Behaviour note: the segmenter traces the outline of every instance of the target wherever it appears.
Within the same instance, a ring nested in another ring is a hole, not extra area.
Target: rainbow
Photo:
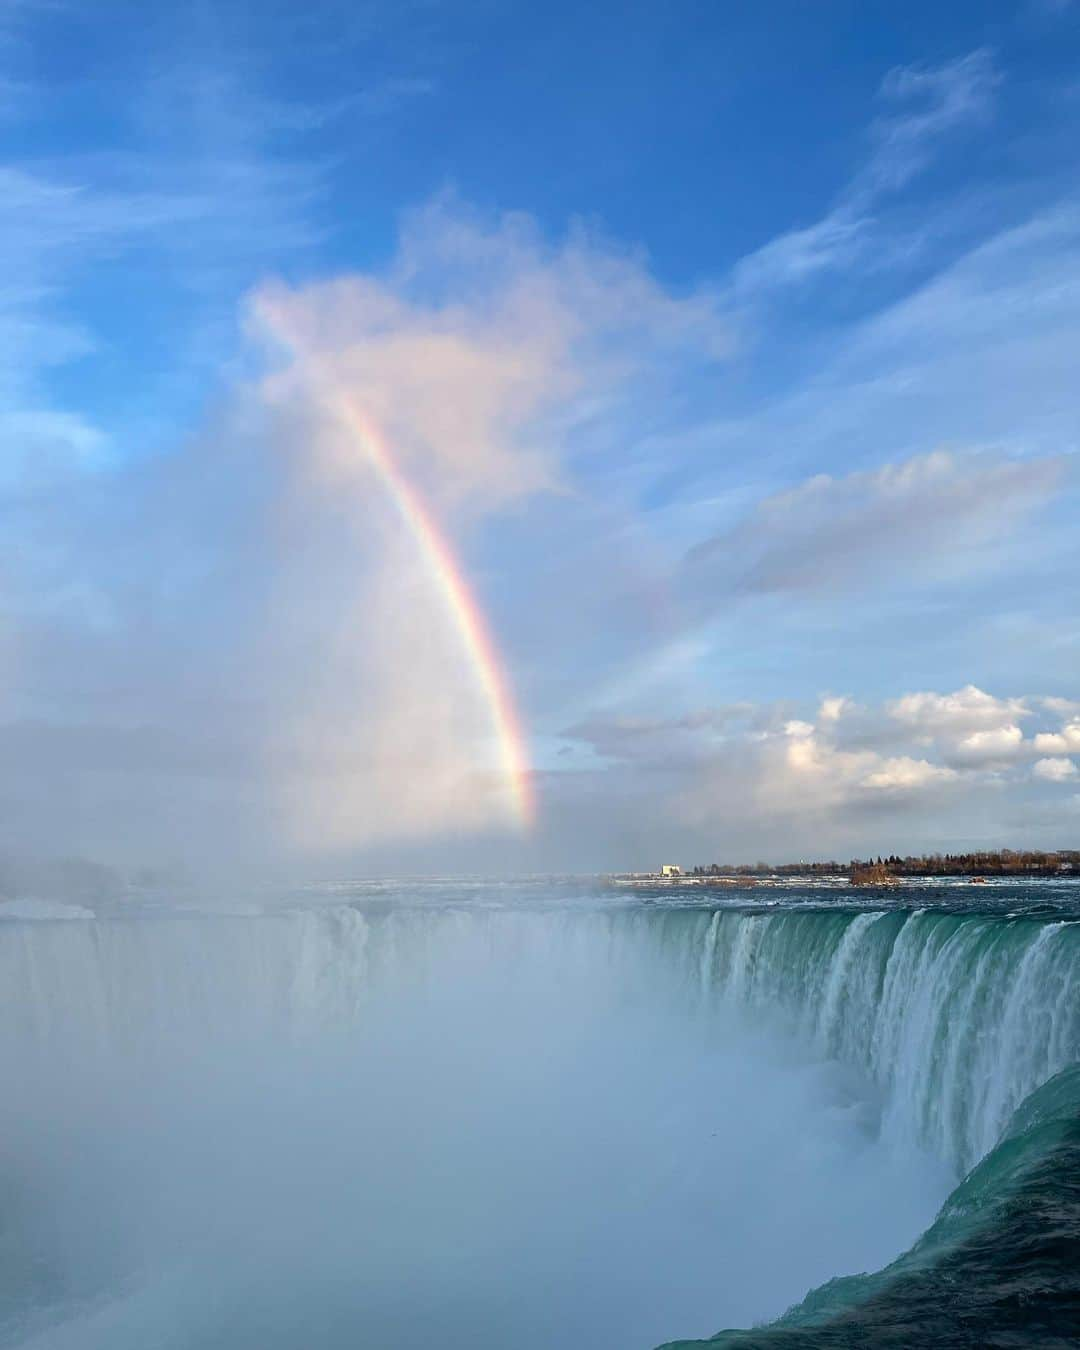
[[[502,661],[486,619],[447,540],[425,502],[398,467],[384,436],[344,389],[312,358],[277,307],[270,304],[264,295],[258,305],[259,318],[290,351],[318,389],[334,417],[362,450],[412,539],[455,630],[476,688],[489,711],[512,821],[524,831],[535,819],[535,802],[528,765],[527,743]]]

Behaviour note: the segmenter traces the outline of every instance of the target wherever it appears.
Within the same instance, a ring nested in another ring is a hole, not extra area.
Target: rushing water
[[[620,895],[578,882],[330,887],[280,901],[221,908],[144,904],[0,907],[0,1074],[14,1088],[0,1102],[0,1346],[52,1350],[320,1346],[639,1350],[784,1316],[775,1326],[720,1335],[721,1345],[1071,1345],[1080,1330],[1080,912],[1072,885],[916,887],[879,894],[799,885],[723,893],[676,887]]]

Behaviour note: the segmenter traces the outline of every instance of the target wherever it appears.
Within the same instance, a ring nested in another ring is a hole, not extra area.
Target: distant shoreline
[[[986,876],[957,873],[947,874],[934,873],[891,875],[888,881],[873,879],[860,880],[852,877],[794,872],[763,874],[748,876],[698,877],[690,875],[675,878],[662,876],[610,874],[605,877],[607,884],[628,889],[679,888],[695,887],[707,890],[766,888],[801,882],[833,881],[838,885],[863,886],[902,885],[906,882],[960,882],[991,885],[1005,881],[1050,880],[1080,882],[1080,873],[1031,873],[1001,874]]]
[[[1066,850],[1051,852],[1002,850],[962,854],[942,854],[902,857],[892,854],[841,863],[837,861],[775,864],[712,864],[683,869],[672,863],[654,872],[630,872],[610,874],[609,881],[620,886],[680,886],[693,885],[722,887],[775,884],[793,880],[816,881],[829,880],[867,886],[895,885],[904,881],[965,880],[978,884],[1005,879],[1080,879],[1080,851]]]

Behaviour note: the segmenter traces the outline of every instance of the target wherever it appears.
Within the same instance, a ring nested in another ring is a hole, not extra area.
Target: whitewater
[[[750,1347],[1073,1345],[1080,1329],[1080,883],[912,886],[877,892],[802,883],[719,891],[687,886],[619,892],[596,881],[548,880],[341,884],[232,902],[131,895],[90,905],[24,900],[0,907],[0,1339],[3,1350],[246,1350],[261,1347],[643,1350],[697,1344]]]

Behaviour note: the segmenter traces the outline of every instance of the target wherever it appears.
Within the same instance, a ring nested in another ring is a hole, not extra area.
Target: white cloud
[[[931,763],[925,759],[914,759],[907,755],[885,759],[880,766],[862,780],[865,787],[891,791],[918,791],[932,785],[944,783],[956,779],[956,771],[946,766]]]
[[[1066,758],[1041,758],[1032,767],[1033,775],[1049,782],[1060,782],[1069,781],[1076,777],[1078,771],[1075,762]]]
[[[666,722],[594,718],[566,734],[580,738],[616,762],[611,773],[644,775],[642,791],[651,792],[666,814],[683,822],[755,822],[754,828],[803,830],[809,820],[817,823],[830,847],[844,812],[874,811],[887,804],[905,811],[921,809],[939,793],[963,781],[962,771],[917,754],[885,754],[869,748],[850,749],[836,742],[837,719],[829,717],[830,707],[815,722],[783,716],[782,709],[740,707],[738,716],[710,719],[708,731],[692,728],[685,718]]]
[[[951,693],[944,694],[928,691],[907,694],[889,704],[887,711],[892,718],[914,729],[959,738],[982,732],[996,732],[1009,728],[1015,719],[1029,716],[1029,709],[1025,700],[1014,698],[998,698],[970,684]]]
[[[996,697],[971,684],[947,694],[925,691],[906,695],[888,704],[888,713],[891,719],[923,737],[928,742],[936,742],[948,763],[975,768],[994,768],[1006,766],[1039,750],[1039,739],[1027,740],[1019,723],[1033,716],[1032,699]]]
[[[803,723],[789,723],[785,729],[790,741],[779,757],[766,752],[762,765],[763,773],[758,785],[758,802],[773,810],[800,809],[814,815],[870,801],[877,795],[916,796],[953,781],[957,775],[951,768],[908,756],[885,756],[871,750],[849,750],[838,747],[825,733]]]
[[[973,764],[995,764],[1012,760],[1023,746],[1023,732],[1015,723],[1000,727],[972,732],[955,743],[951,750],[956,759]]]
[[[835,716],[840,699],[822,699],[815,718],[792,716],[792,705],[763,705],[723,719],[712,719],[704,735],[683,719],[633,724],[596,718],[569,733],[603,749],[612,766],[602,782],[660,808],[668,827],[719,834],[727,858],[746,858],[761,850],[779,857],[807,851],[816,856],[865,846],[866,829],[889,830],[889,840],[902,838],[913,822],[922,838],[937,838],[943,819],[958,834],[957,821],[965,821],[965,837],[985,837],[986,819],[1022,821],[1034,780],[1072,782],[1077,770],[1072,760],[1059,756],[1038,757],[1032,740],[1024,737],[1016,719],[1036,716],[1032,708],[1045,706],[1044,699],[1000,697],[972,685],[950,692],[918,691],[879,706],[859,706]]]
[[[1054,696],[1046,696],[1039,700],[1041,705],[1051,711],[1059,713],[1064,716],[1071,716],[1080,715],[1080,701]]]
[[[1065,724],[1059,731],[1040,733],[1034,737],[1033,745],[1037,752],[1051,755],[1076,752],[1080,753],[1080,718],[1074,718]]]

